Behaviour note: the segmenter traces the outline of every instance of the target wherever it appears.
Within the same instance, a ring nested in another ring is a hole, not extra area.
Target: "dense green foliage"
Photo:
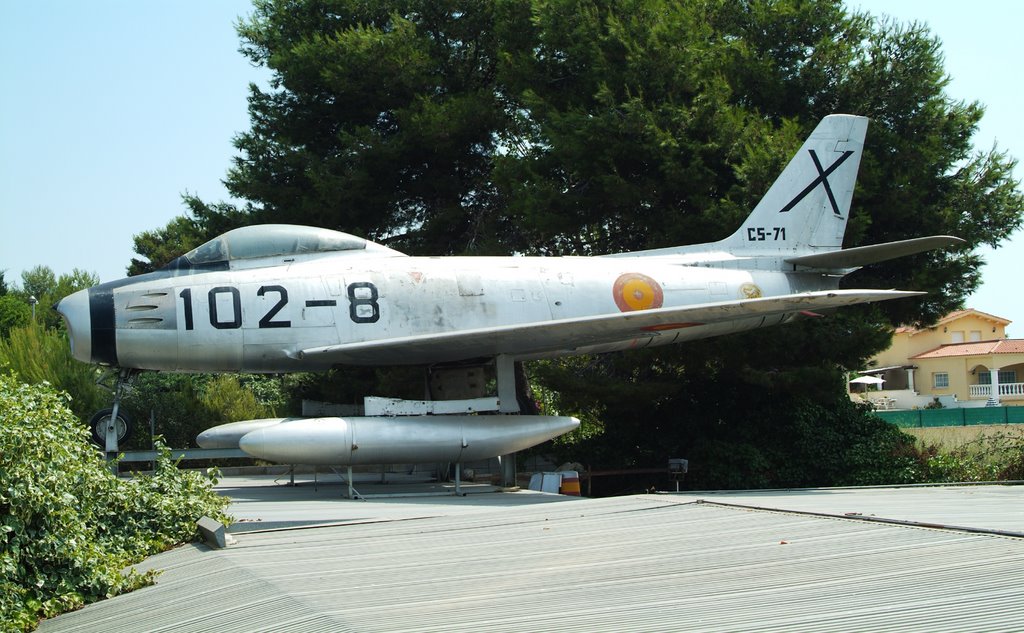
[[[66,333],[45,327],[36,321],[11,330],[6,338],[0,338],[0,365],[4,372],[12,370],[22,382],[33,384],[46,382],[58,389],[74,395],[69,405],[76,416],[85,422],[98,410],[107,406],[111,396],[96,384],[104,372],[99,367],[79,362],[72,357]]]
[[[591,420],[615,420],[604,425],[603,433],[555,445],[559,459],[583,460],[585,465],[620,468],[661,466],[674,457],[688,457],[691,469],[685,485],[699,489],[860,485],[924,481],[913,439],[849,400],[842,388],[845,379],[839,371],[820,366],[766,375],[748,368],[746,375],[737,375],[711,360],[699,365],[703,371],[694,373],[651,352],[640,352],[646,362],[626,356],[608,355],[592,359],[577,359],[541,364],[537,369],[541,379],[557,393],[554,408],[580,416],[585,430]],[[715,354],[711,344],[692,344],[691,353]]]
[[[150,577],[125,568],[151,554],[195,537],[195,521],[205,514],[226,521],[223,511],[228,501],[212,491],[209,481],[197,472],[178,470],[165,450],[153,475],[127,479],[116,479],[89,443],[87,432],[67,407],[67,398],[45,385],[30,386],[19,382],[10,374],[0,375],[0,610],[4,630],[31,630],[38,620],[149,583]]]
[[[132,443],[149,448],[149,419],[153,416],[155,431],[172,447],[194,447],[196,435],[204,430],[221,423],[298,413],[298,405],[292,410],[285,394],[285,378],[264,375],[210,374],[174,374],[146,372],[134,378],[126,392],[122,410],[136,422],[136,438]]]
[[[951,449],[930,445],[925,447],[919,451],[919,469],[921,473],[921,481],[940,483],[973,481],[1024,480],[1024,435],[1011,432],[998,432],[982,435],[976,439]]]
[[[15,296],[8,294],[0,296],[0,337],[7,337],[13,328],[27,325],[31,320],[31,307],[26,302]]]
[[[893,324],[929,322],[959,306],[979,284],[978,244],[997,244],[1020,226],[1024,200],[1011,172],[1016,161],[996,149],[975,154],[970,143],[984,107],[948,98],[939,42],[922,24],[902,25],[849,12],[839,0],[522,0],[458,1],[257,0],[253,14],[239,26],[245,56],[273,72],[269,89],[252,86],[249,104],[252,128],[235,138],[239,154],[225,182],[242,207],[187,198],[188,215],[137,238],[133,272],[147,270],[231,227],[260,222],[298,222],[356,233],[414,254],[594,254],[717,240],[733,231],[820,118],[839,111],[872,118],[845,243],[847,247],[933,234],[960,235],[968,246],[869,267],[846,278],[846,286],[925,290],[928,297],[854,308],[786,327],[645,353],[547,363],[535,373],[571,410],[587,413],[589,439],[571,445],[577,459],[596,465],[650,465],[668,454],[689,456],[708,471],[708,485],[748,485],[819,484],[863,479],[864,465],[902,450],[904,439],[843,402],[839,368],[854,368],[886,345]],[[334,384],[362,383],[382,374],[356,370],[334,375]],[[598,390],[587,381],[605,375]]]
[[[39,265],[23,272],[21,286],[9,287],[0,276],[0,287],[4,291],[0,296],[0,368],[5,371],[13,370],[22,381],[33,384],[45,381],[74,396],[71,406],[76,415],[86,420],[98,409],[104,406],[105,396],[95,383],[103,374],[99,368],[73,360],[63,322],[58,313],[50,308],[67,295],[99,283],[98,276],[76,269],[71,273],[58,276],[47,266]],[[31,297],[36,299],[35,317],[30,302]]]
[[[30,297],[36,298],[36,321],[52,328],[63,329],[63,322],[59,314],[50,308],[63,298],[79,290],[93,286],[99,283],[98,275],[75,268],[72,273],[58,276],[46,265],[38,265],[22,273],[22,285],[11,293],[29,306]]]

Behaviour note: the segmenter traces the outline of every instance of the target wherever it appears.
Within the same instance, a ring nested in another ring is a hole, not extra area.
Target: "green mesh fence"
[[[874,411],[875,415],[888,422],[902,428],[918,428],[952,426],[964,426],[984,424],[1002,424],[1017,423],[1024,424],[1024,407],[986,407],[982,408],[964,408],[926,409],[902,411]]]

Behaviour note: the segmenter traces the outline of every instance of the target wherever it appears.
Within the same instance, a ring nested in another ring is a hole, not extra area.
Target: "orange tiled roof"
[[[926,359],[985,355],[1018,354],[1024,353],[1024,339],[1001,339],[993,341],[969,342],[943,345],[935,349],[913,356],[912,359]]]

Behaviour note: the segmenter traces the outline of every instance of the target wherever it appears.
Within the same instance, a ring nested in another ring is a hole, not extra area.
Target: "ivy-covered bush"
[[[46,384],[28,385],[19,382],[12,374],[0,375],[0,630],[32,630],[38,620],[148,584],[153,577],[126,568],[152,554],[196,537],[196,521],[205,514],[227,522],[224,512],[229,500],[214,493],[209,480],[197,472],[178,470],[164,449],[154,474],[128,479],[116,478],[89,442],[87,431],[68,408],[68,397]]]

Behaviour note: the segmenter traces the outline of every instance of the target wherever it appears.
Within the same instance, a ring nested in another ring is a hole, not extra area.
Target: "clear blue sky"
[[[96,273],[105,281],[122,277],[133,254],[132,235],[164,226],[171,218],[184,212],[179,196],[187,190],[210,202],[229,199],[221,181],[235,153],[231,137],[249,127],[246,98],[250,81],[265,81],[265,71],[251,67],[239,53],[234,23],[251,10],[248,0],[141,2],[130,0],[35,0],[28,2],[0,0],[0,265],[8,280],[20,282],[21,271],[43,263],[59,274],[79,268]],[[1024,4],[1009,0],[978,0],[968,4],[946,0],[851,0],[849,6],[905,20],[925,21],[943,42],[947,70],[954,80],[947,91],[953,98],[982,101],[989,108],[974,143],[985,150],[994,142],[1017,158],[1024,158],[1024,90],[1021,86],[1020,26],[1024,23]],[[968,306],[1014,320],[1009,333],[1024,338],[1024,296],[1019,269],[1024,265],[1024,231],[998,250],[985,249],[984,287],[968,300]]]

